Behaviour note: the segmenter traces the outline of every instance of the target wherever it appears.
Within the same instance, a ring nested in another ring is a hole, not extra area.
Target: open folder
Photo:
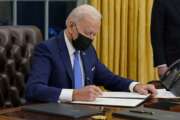
[[[146,100],[150,95],[141,95],[137,93],[123,92],[103,92],[103,95],[100,97],[95,99],[97,100],[93,101],[74,101],[71,103],[77,104],[81,104],[96,105],[113,106],[130,107],[135,107],[137,106]]]
[[[156,94],[155,98],[162,98],[173,99],[177,99],[178,98],[179,100],[180,96],[177,96],[173,94],[174,93],[165,89],[157,89],[157,96]]]

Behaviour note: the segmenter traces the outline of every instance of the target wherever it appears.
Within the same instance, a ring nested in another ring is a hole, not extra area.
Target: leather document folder
[[[179,120],[180,118],[180,114],[177,112],[172,112],[161,110],[150,108],[138,108],[134,109],[127,109],[123,111],[115,112],[114,111],[113,116],[123,118],[130,118],[134,120]]]
[[[52,115],[57,115],[61,116],[68,117],[75,119],[81,118],[82,117],[86,117],[98,114],[99,114],[102,112],[98,109],[94,108],[90,108],[87,106],[74,105],[70,104],[56,103],[47,103],[43,104],[40,104],[25,106],[24,105],[23,110],[33,112],[37,112],[44,113]]]

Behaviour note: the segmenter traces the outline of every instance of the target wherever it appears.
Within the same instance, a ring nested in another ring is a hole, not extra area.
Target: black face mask
[[[80,33],[78,34],[78,38],[76,38],[76,39],[72,41],[72,43],[76,50],[83,50],[83,51],[87,49],[90,45],[92,42],[93,41],[89,38],[85,36]]]
[[[92,41],[91,39],[85,36],[78,32],[78,31],[77,29],[78,35],[78,37],[74,40],[72,40],[72,43],[75,49],[78,50],[83,50],[84,51],[85,50],[91,45]]]

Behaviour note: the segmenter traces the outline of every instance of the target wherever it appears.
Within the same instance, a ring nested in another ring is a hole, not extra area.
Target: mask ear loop
[[[79,32],[77,28],[77,25],[75,23],[71,22],[71,25],[73,29],[73,31],[75,26],[76,33],[79,34]]]
[[[79,35],[79,33],[76,24],[72,22],[70,22],[70,26],[74,32],[76,31],[76,34],[78,34]],[[71,34],[71,36],[74,36]],[[75,28],[74,27],[75,27]],[[78,36],[77,36],[78,37]],[[73,38],[73,37],[72,37]]]

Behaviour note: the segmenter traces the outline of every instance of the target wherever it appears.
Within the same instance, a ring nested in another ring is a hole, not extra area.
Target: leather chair
[[[10,42],[10,35],[9,30],[5,27],[0,27],[0,46],[8,46],[9,42]]]
[[[0,106],[3,107],[8,107],[17,106],[25,104],[24,94],[25,86],[25,81],[29,68],[32,52],[34,48],[35,45],[39,43],[42,39],[42,36],[40,31],[37,27],[33,26],[1,26],[0,29]]]

